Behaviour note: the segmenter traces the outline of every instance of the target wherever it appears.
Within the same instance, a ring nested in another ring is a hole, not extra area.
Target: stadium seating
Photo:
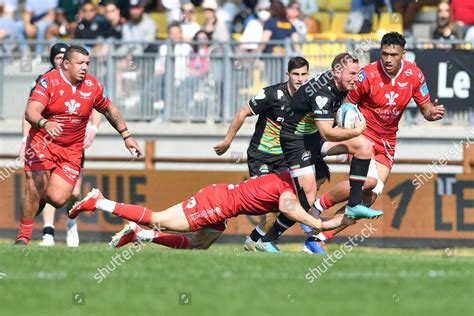
[[[379,27],[378,28],[379,32],[384,33],[392,31],[397,31],[395,32],[403,33],[403,19],[400,13],[390,13],[386,12],[381,14],[380,19]]]
[[[314,14],[313,14],[312,18],[319,22],[321,27],[321,31],[322,33],[327,32],[330,30],[330,14],[327,12],[318,12]]]
[[[162,12],[154,12],[150,13],[150,18],[154,21],[156,26],[157,26],[156,37],[158,39],[167,39],[167,21],[166,14]]]

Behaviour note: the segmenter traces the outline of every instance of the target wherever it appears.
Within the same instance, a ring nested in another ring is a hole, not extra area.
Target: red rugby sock
[[[187,249],[188,247],[189,242],[186,236],[185,236],[181,234],[172,234],[156,231],[155,232],[155,236],[152,241],[154,243],[163,245],[171,248],[180,249]]]
[[[152,211],[145,207],[136,205],[120,203],[116,203],[115,207],[112,213],[118,216],[137,223],[144,225],[148,225],[151,220]]]
[[[16,239],[19,240],[19,239],[23,240],[27,245],[32,235],[34,219],[25,219],[21,218],[17,237]]]
[[[333,206],[334,204],[329,200],[328,193],[326,192],[321,196],[320,201],[321,206],[325,209],[327,209]]]
[[[323,231],[322,234],[326,237],[326,241],[328,241],[334,237],[334,230],[330,230],[332,231]]]

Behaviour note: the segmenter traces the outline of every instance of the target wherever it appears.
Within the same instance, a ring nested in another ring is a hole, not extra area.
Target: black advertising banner
[[[458,50],[434,49],[422,50],[416,49],[407,51],[406,58],[407,60],[415,62],[424,74],[427,82],[432,99],[432,101],[436,98],[449,109],[456,111],[463,111],[474,107],[473,101],[474,93],[474,50]],[[370,55],[371,61],[379,60],[380,56],[379,50],[371,50]]]

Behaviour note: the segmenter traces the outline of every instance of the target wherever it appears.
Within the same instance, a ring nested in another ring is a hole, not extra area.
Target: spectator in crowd
[[[105,16],[108,23],[107,28],[104,33],[105,37],[106,38],[122,39],[123,26],[125,21],[126,20],[121,17],[119,8],[114,2],[110,2],[106,5]]]
[[[255,9],[258,19],[254,19],[249,22],[245,28],[240,38],[241,45],[241,49],[250,53],[255,52],[258,48],[258,44],[261,40],[263,36],[263,30],[265,22],[270,18],[270,0],[260,0],[256,5]]]
[[[434,30],[432,38],[438,40],[453,40],[460,39],[460,36],[454,28],[454,23],[452,23],[451,16],[450,6],[447,2],[443,2],[438,5],[436,20],[436,27]]]
[[[181,28],[183,35],[183,40],[188,42],[192,41],[192,40],[195,35],[202,27],[196,22],[197,17],[196,16],[195,8],[193,4],[189,2],[182,4],[181,10],[182,10]]]
[[[398,0],[393,3],[395,11],[400,12],[403,17],[403,27],[406,32],[410,32],[411,26],[414,19],[418,13],[420,9],[424,6],[430,5],[433,6],[438,5],[439,0],[419,0],[415,1],[411,0]]]
[[[474,1],[470,0],[451,0],[451,6],[452,18],[458,25],[461,29],[463,37],[470,26],[474,26]]]
[[[72,35],[77,27],[76,16],[78,13],[79,7],[81,0],[59,0],[58,6],[55,10],[55,18],[53,23],[49,25],[46,34],[46,39],[51,39],[57,37],[64,37]]]
[[[205,21],[202,29],[210,35],[213,41],[224,42],[230,40],[230,35],[225,22],[217,18],[216,12],[218,7],[216,0],[203,0],[202,7],[204,11],[204,15]]]
[[[288,17],[289,20],[296,30],[299,36],[299,40],[302,41],[304,40],[307,34],[307,30],[306,26],[304,22],[301,18],[301,14],[299,1],[291,1],[288,5],[287,9],[287,13]]]
[[[175,82],[176,86],[189,75],[189,58],[193,50],[191,45],[187,43],[183,43],[183,34],[181,29],[181,25],[177,22],[172,22],[168,27],[168,39],[171,41],[160,46],[159,51],[159,57],[155,63],[155,73],[163,74],[165,70],[164,68],[166,61],[166,57],[169,51],[172,51],[174,56],[174,70]]]
[[[226,24],[229,35],[232,31],[232,23],[239,10],[235,3],[231,0],[226,0],[222,6],[222,7],[218,8],[217,13],[216,11],[217,19],[219,20]]]
[[[0,41],[7,40],[5,39],[12,40],[24,41],[24,37],[22,33],[22,29],[20,25],[16,22],[12,15],[6,12],[6,7],[3,1],[0,0]],[[2,46],[5,52],[10,53],[14,48],[10,45],[4,43]]]
[[[122,41],[136,41],[151,42],[155,40],[156,36],[156,26],[154,22],[144,11],[144,0],[129,0],[129,20],[124,26],[122,36]],[[147,48],[145,45],[139,44],[129,44],[121,48],[122,52],[126,51],[132,55],[138,55],[144,53]]]
[[[181,21],[181,13],[182,15],[180,0],[161,0],[161,5],[164,7],[168,23],[169,24],[174,21]]]
[[[283,45],[267,44],[269,40],[284,40],[290,37],[294,44],[294,50],[298,53],[300,52],[299,41],[299,36],[294,26],[289,22],[286,8],[280,0],[272,3],[270,8],[271,18],[265,22],[263,35],[260,49],[261,51],[264,46],[263,53],[271,53],[280,55],[285,53]]]
[[[84,40],[93,40],[103,36],[103,33],[106,27],[106,23],[104,19],[97,15],[97,8],[93,3],[89,1],[85,1],[80,5],[79,10],[79,20],[76,29],[74,33],[74,38]]]
[[[198,43],[193,45],[193,52],[190,63],[190,70],[191,76],[197,77],[205,74],[209,72],[209,65],[210,61],[209,54],[209,44],[210,38],[209,34],[202,30],[199,30],[195,35],[192,42]]]
[[[45,40],[45,37],[48,26],[54,21],[55,15],[54,11],[58,4],[58,0],[43,0],[39,1],[35,0],[26,0],[25,6],[22,19],[23,21],[24,32],[27,39]],[[36,44],[36,53],[41,53],[44,49],[44,44]]]

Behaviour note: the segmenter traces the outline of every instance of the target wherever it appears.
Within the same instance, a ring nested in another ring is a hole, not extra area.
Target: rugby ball
[[[358,110],[357,106],[351,103],[345,103],[340,106],[340,107],[337,112],[336,117],[337,126],[342,128],[351,129],[355,127],[356,119],[362,121],[363,121],[363,117],[362,113]]]

